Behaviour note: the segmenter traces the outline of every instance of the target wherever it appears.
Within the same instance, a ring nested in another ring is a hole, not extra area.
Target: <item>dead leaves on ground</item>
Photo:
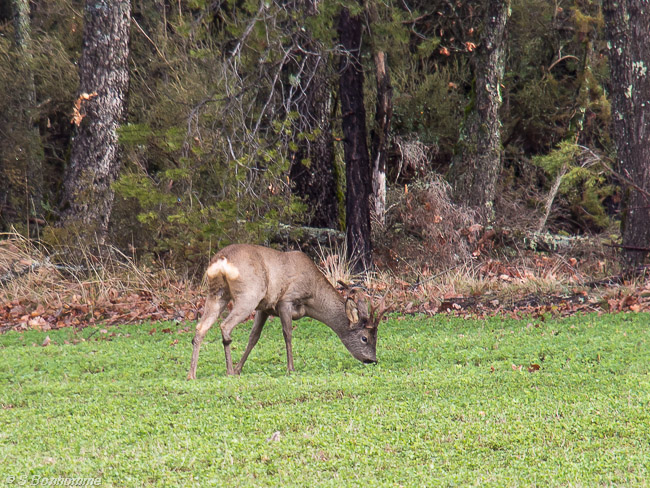
[[[76,294],[61,298],[62,305],[24,303],[16,300],[0,305],[0,331],[11,330],[34,330],[45,331],[67,327],[81,328],[99,323],[107,325],[137,323],[148,321],[174,320],[179,321],[192,321],[197,319],[202,308],[204,300],[197,291],[185,291],[181,296],[165,299],[155,297],[146,291],[124,295],[117,293],[106,294],[111,297],[93,300]]]
[[[123,295],[117,292],[107,294],[110,298],[94,300],[84,299],[77,294],[62,298],[63,305],[36,304],[13,301],[0,305],[0,331],[12,330],[32,330],[45,331],[66,327],[82,328],[89,325],[102,324],[109,325],[171,320],[183,322],[196,320],[200,315],[204,302],[201,291],[184,289],[183,293],[163,299],[145,291]],[[409,290],[406,281],[403,286],[394,286],[393,293],[394,302],[400,304],[398,310],[403,315],[423,313],[431,316],[440,313],[445,313],[470,317],[484,317],[500,314],[516,318],[527,316],[544,318],[546,316],[563,317],[585,312],[650,312],[650,282],[641,285],[634,289],[625,291],[619,290],[608,296],[590,296],[585,290],[575,290],[570,295],[523,296],[513,303],[502,303],[496,298],[456,296],[452,295],[424,301],[418,301],[417,290]],[[172,328],[163,328],[160,333],[173,333]],[[149,333],[153,334],[157,332],[154,327]]]
[[[477,318],[498,315],[502,315],[513,318],[550,316],[555,317],[564,317],[581,313],[650,312],[650,280],[634,282],[626,282],[618,277],[602,280],[593,286],[568,283],[574,288],[564,293],[539,293],[517,294],[512,292],[500,297],[498,293],[463,295],[452,292],[426,299],[422,297],[426,292],[425,288],[418,284],[413,285],[396,279],[392,285],[390,298],[392,302],[401,304],[399,311],[403,314],[423,313],[431,316],[441,313]],[[510,285],[525,284],[527,280],[532,279],[531,270],[488,259],[477,268],[481,279],[491,283]],[[560,265],[542,257],[535,263],[546,269],[553,268],[564,274],[577,264],[575,258],[563,260]],[[603,285],[604,282],[612,282],[613,286]],[[568,270],[562,270],[559,266],[565,266]]]
[[[34,293],[23,298],[0,303],[0,333],[9,330],[31,330],[46,331],[66,327],[82,328],[89,325],[100,324],[110,325],[162,321],[190,322],[199,318],[204,302],[204,293],[199,286],[171,285],[153,293],[147,289],[124,291],[112,283],[98,291],[84,283],[66,283],[60,279],[55,282],[50,279],[46,284],[58,283],[53,299],[38,300],[39,295]],[[525,317],[560,317],[589,312],[637,312],[650,311],[650,281],[626,282],[621,278],[600,281],[592,287],[576,284],[572,292],[544,294],[534,293],[503,297],[489,294],[465,295],[442,291],[436,296],[427,285],[435,276],[431,270],[424,267],[421,271],[422,284],[413,284],[396,277],[387,282],[375,282],[374,292],[387,296],[400,316],[421,313],[432,316],[441,313],[477,318],[500,315],[516,318]],[[578,262],[575,258],[552,260],[545,256],[535,256],[528,267],[519,266],[492,259],[485,260],[475,268],[481,280],[496,284],[515,285],[531,279],[531,273],[536,274],[535,267],[541,268],[544,272],[573,273]],[[10,259],[0,269],[7,273],[16,273],[29,268],[30,261],[20,262],[20,269],[14,267],[22,255],[4,246]],[[625,286],[608,286],[605,282],[621,283]],[[37,283],[40,270],[33,273]],[[172,333],[167,327],[161,333]],[[52,286],[40,286],[46,291]]]

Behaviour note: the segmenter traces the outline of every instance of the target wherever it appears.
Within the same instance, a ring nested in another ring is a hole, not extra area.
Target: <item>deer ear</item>
[[[356,302],[357,305],[359,318],[363,320],[368,320],[370,317],[368,311],[368,305],[366,301],[362,298],[359,298]]]
[[[350,326],[356,325],[359,321],[359,311],[356,302],[352,299],[347,298],[345,306],[346,312],[347,317],[350,322]]]

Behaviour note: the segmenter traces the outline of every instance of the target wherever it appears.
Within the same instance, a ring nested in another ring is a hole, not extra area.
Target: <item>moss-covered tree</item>
[[[510,12],[510,0],[488,1],[485,11],[480,41],[473,59],[475,77],[473,95],[467,110],[467,117],[461,130],[457,151],[448,175],[454,190],[455,201],[477,208],[491,207],[495,196],[497,179],[502,166],[501,161],[501,122],[499,116],[499,110],[502,100],[501,86],[504,70],[505,42],[506,25]]]
[[[611,76],[611,86],[613,135],[616,145],[618,163],[627,185],[622,235],[624,256],[627,264],[632,267],[642,264],[650,250],[650,143],[650,46],[647,35],[650,31],[650,4],[644,0],[605,0],[603,3],[608,41]]]

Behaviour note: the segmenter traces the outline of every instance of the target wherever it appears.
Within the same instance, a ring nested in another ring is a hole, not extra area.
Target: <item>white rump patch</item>
[[[234,280],[239,278],[240,274],[238,268],[234,265],[228,262],[228,261],[225,257],[221,257],[216,261],[209,266],[207,272],[207,276],[210,278],[214,278],[220,275],[225,276],[227,280]]]

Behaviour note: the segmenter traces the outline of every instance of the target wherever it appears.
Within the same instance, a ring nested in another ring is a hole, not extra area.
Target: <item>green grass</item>
[[[181,324],[111,327],[106,335],[88,327],[78,335],[92,339],[72,346],[73,330],[9,333],[0,337],[0,484],[21,476],[102,478],[102,486],[456,486],[647,486],[650,479],[650,315],[579,316],[563,320],[466,320],[444,317],[391,319],[381,324],[378,365],[362,365],[349,355],[333,333],[319,322],[299,321],[293,338],[296,373],[286,376],[283,340],[278,320],[271,320],[239,379],[226,377],[220,338],[214,329],[203,344],[196,382],[186,381],[192,334],[160,333],[163,328],[181,329]],[[234,333],[235,357],[242,353],[249,327],[241,325]],[[47,347],[39,347],[47,334],[53,342]],[[527,372],[531,363],[541,365],[540,371]]]

